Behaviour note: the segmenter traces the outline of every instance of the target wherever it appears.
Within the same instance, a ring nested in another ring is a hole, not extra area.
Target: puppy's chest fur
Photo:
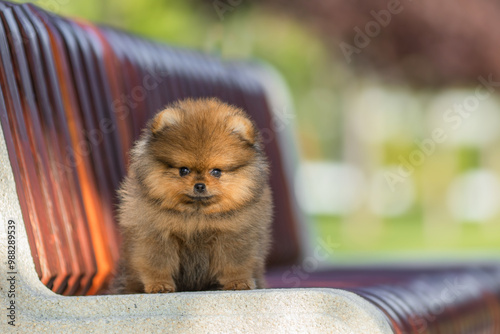
[[[217,290],[222,288],[216,277],[216,273],[215,252],[217,247],[218,239],[214,233],[206,232],[192,235],[188,237],[182,237],[178,235],[171,235],[170,239],[177,244],[178,248],[179,263],[180,263],[178,272],[173,275],[178,291],[190,291]]]

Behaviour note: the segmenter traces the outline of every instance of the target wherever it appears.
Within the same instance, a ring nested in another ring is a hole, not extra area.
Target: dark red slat
[[[64,253],[69,249],[69,241],[65,229],[67,217],[64,207],[65,205],[59,184],[58,173],[54,157],[54,146],[50,137],[58,135],[54,133],[49,133],[48,129],[42,129],[43,125],[35,98],[31,74],[28,65],[23,40],[18,27],[11,8],[3,10],[2,16],[6,25],[6,29],[11,47],[14,52],[13,63],[13,68],[17,75],[17,82],[27,131],[41,184],[42,194],[42,199],[45,203],[51,229],[49,235],[44,236],[53,244],[54,256],[58,256],[60,265],[58,273],[54,281],[54,290],[61,293],[66,289],[68,280],[72,274],[71,259],[65,258]]]
[[[123,82],[122,72],[117,56],[114,52],[109,42],[98,28],[92,25],[88,25],[84,27],[89,33],[89,35],[93,36],[93,40],[101,45],[104,69],[103,80],[108,81],[110,90],[107,105],[108,110],[115,116],[115,120],[117,124],[117,130],[118,138],[120,139],[121,153],[125,166],[128,165],[128,151],[133,142],[133,129],[129,121],[125,115],[120,114],[116,107],[121,97],[120,95],[123,90],[123,86],[119,83]]]
[[[69,277],[67,294],[73,294],[76,290],[85,271],[80,249],[80,243],[75,232],[74,225],[76,220],[78,219],[71,203],[72,193],[67,173],[59,167],[63,162],[60,144],[68,141],[64,134],[64,129],[67,125],[66,124],[62,127],[56,128],[53,117],[54,106],[50,103],[47,90],[47,84],[45,81],[47,74],[42,63],[42,54],[38,47],[39,43],[36,32],[30,22],[25,17],[22,11],[21,7],[15,6],[12,9],[17,20],[24,44],[28,64],[29,68],[27,68],[32,77],[33,93],[36,97],[35,101],[39,114],[40,130],[46,137],[45,147],[47,147],[53,181],[53,195],[59,206],[59,217],[61,232],[66,234],[67,249],[63,248],[67,261],[71,267],[71,272]]]
[[[26,227],[27,234],[31,249],[31,255],[32,255],[37,273],[41,272],[39,257],[36,246],[35,236],[33,234],[32,223],[32,215],[28,214],[30,213],[29,208],[32,204],[27,202],[26,195],[22,183],[25,183],[25,176],[20,173],[22,173],[20,165],[22,157],[17,154],[13,135],[11,131],[9,119],[7,112],[2,90],[0,88],[0,125],[2,126],[3,136],[4,137],[13,174],[16,181],[16,190]],[[3,28],[0,24],[0,35],[3,31]],[[5,75],[0,74],[0,81]],[[1,74],[4,71],[0,71]]]
[[[16,184],[22,184],[23,188],[23,196],[26,200],[26,207],[28,211],[24,212],[25,218],[30,217],[26,220],[27,226],[28,236],[32,238],[32,245],[36,250],[37,258],[39,265],[39,275],[42,281],[46,285],[51,286],[59,270],[59,259],[54,256],[50,256],[53,250],[49,238],[45,238],[46,235],[50,235],[51,228],[50,228],[46,211],[45,204],[43,201],[42,192],[39,176],[35,169],[35,165],[26,127],[24,123],[21,104],[15,76],[11,59],[11,51],[6,39],[7,34],[4,28],[5,20],[4,22],[3,12],[9,9],[0,3],[0,16],[2,16],[2,25],[0,25],[0,55],[2,63],[0,67],[0,79],[4,97],[7,117],[2,117],[3,120],[8,120],[8,125],[2,124],[5,129],[7,125],[10,129],[15,149],[19,164],[20,178],[16,180]]]
[[[102,227],[101,223],[106,215],[103,205],[99,199],[99,190],[95,173],[96,166],[92,157],[92,152],[86,148],[88,144],[86,134],[85,123],[80,108],[80,104],[86,107],[86,100],[79,99],[78,90],[85,91],[85,86],[81,85],[79,81],[81,74],[77,62],[76,67],[71,65],[70,56],[76,57],[75,53],[71,53],[76,44],[72,43],[71,34],[67,34],[65,39],[61,34],[61,29],[56,28],[57,20],[53,20],[50,16],[34,7],[30,7],[31,11],[42,20],[49,33],[54,52],[57,74],[60,82],[61,94],[64,106],[64,110],[68,120],[71,139],[71,152],[67,152],[66,160],[68,164],[77,170],[78,178],[81,188],[85,211],[88,218],[88,228],[91,233],[92,252],[95,256],[94,261],[89,259],[92,270],[89,274],[93,279],[82,286],[78,294],[83,294],[92,289],[93,293],[100,290],[111,273],[113,264],[109,253],[108,242],[105,238],[105,233],[102,233]],[[67,32],[63,29],[63,33]]]
[[[71,141],[70,133],[68,129],[69,123],[64,110],[62,98],[51,46],[50,38],[41,21],[29,10],[27,4],[13,9],[19,17],[24,17],[32,23],[38,39],[34,47],[40,45],[40,63],[37,62],[37,57],[33,57],[32,62],[34,63],[32,73],[36,73],[39,67],[43,69],[37,85],[39,92],[37,96],[43,101],[46,93],[47,95],[43,110],[46,119],[50,121],[54,132],[60,133],[60,139],[54,144],[59,149],[56,151],[59,167],[60,176],[63,181],[60,185],[65,194],[64,195],[67,202],[67,209],[71,217],[67,230],[68,235],[74,243],[75,248],[70,250],[72,254],[72,258],[77,260],[71,264],[78,267],[73,268],[74,275],[65,294],[72,295],[79,290],[86,290],[91,283],[92,278],[95,274],[96,270],[95,256],[92,247],[88,226],[87,216],[84,209],[80,184],[77,177],[77,172],[73,165],[68,165],[65,156],[65,150],[69,149]]]
[[[93,106],[96,110],[95,119],[97,122],[94,129],[101,129],[103,140],[98,146],[102,146],[106,155],[103,157],[104,167],[112,177],[112,182],[109,189],[103,188],[101,194],[101,199],[109,211],[110,219],[104,221],[104,225],[106,230],[106,238],[109,244],[109,249],[113,262],[117,263],[119,256],[119,234],[114,216],[114,208],[118,202],[116,192],[120,185],[122,179],[125,175],[125,156],[122,154],[123,150],[119,136],[116,117],[112,109],[112,101],[110,84],[106,78],[106,72],[104,66],[104,53],[103,46],[99,43],[99,39],[90,35],[84,30],[86,25],[80,22],[77,26],[73,24],[73,29],[74,35],[79,43],[82,59],[84,60],[88,83],[90,87],[90,98],[94,101]],[[105,122],[109,122],[110,126],[103,125]],[[97,181],[100,183],[106,181],[101,179]]]
[[[115,224],[113,217],[113,190],[117,183],[116,170],[112,167],[116,162],[107,152],[111,151],[111,143],[103,138],[111,138],[102,134],[100,120],[104,119],[97,118],[95,107],[101,108],[101,102],[96,95],[91,94],[90,87],[94,87],[95,94],[96,74],[89,71],[88,66],[94,68],[91,56],[88,51],[85,56],[81,52],[81,46],[76,35],[81,35],[81,30],[77,25],[54,16],[52,21],[58,29],[65,44],[68,57],[73,76],[75,92],[79,102],[80,117],[83,121],[84,137],[93,172],[96,192],[94,196],[98,203],[100,215],[90,222],[95,250],[99,257],[98,270],[89,293],[96,293],[106,285],[110,277],[117,255],[116,236],[108,234]]]

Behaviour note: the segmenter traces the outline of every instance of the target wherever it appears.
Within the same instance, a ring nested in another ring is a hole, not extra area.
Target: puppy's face
[[[188,100],[179,103],[159,113],[152,122],[150,126],[151,135],[147,143],[143,148],[145,153],[145,163],[141,165],[140,157],[136,162],[139,167],[137,173],[147,194],[164,208],[182,212],[196,212],[206,214],[213,214],[237,210],[252,202],[259,194],[267,173],[267,165],[260,151],[257,132],[253,124],[242,111],[215,100]]]

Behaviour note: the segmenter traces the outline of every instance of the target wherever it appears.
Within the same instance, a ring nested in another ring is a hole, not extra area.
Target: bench
[[[22,331],[87,331],[91,329],[118,331],[188,330],[208,332],[219,331],[320,331],[342,333],[480,333],[500,332],[500,264],[494,263],[445,265],[349,267],[312,271],[307,265],[321,255],[306,247],[306,229],[292,193],[295,160],[289,128],[275,131],[275,111],[290,103],[279,99],[284,88],[277,74],[266,65],[246,62],[233,62],[152,42],[114,29],[59,17],[28,4],[19,5],[0,1],[0,122],[0,173],[1,187],[0,218],[5,227],[0,230],[0,238],[16,248],[1,247],[2,264],[0,280],[10,282],[2,288],[1,304],[7,307],[7,317]],[[116,190],[126,171],[129,149],[148,119],[169,102],[184,98],[214,96],[247,110],[263,132],[266,151],[272,164],[271,184],[276,208],[273,229],[273,246],[268,263],[268,279],[271,289],[240,292],[200,292],[157,295],[138,295],[118,296],[104,295],[118,257],[120,240],[115,221]],[[14,328],[4,319],[0,326],[1,331]]]

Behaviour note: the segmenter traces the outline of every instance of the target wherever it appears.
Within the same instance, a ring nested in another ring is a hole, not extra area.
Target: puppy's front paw
[[[249,279],[247,280],[238,280],[229,282],[223,285],[223,290],[246,290],[255,289],[256,285],[253,279]]]
[[[166,283],[154,283],[150,284],[145,284],[145,288],[144,289],[146,293],[166,293],[175,292],[175,287],[170,284]]]

